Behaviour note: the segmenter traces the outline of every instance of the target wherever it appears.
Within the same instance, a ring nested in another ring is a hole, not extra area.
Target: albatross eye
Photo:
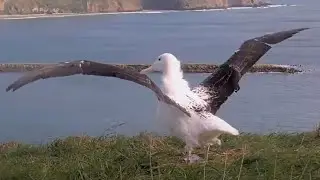
[[[161,58],[159,58],[158,61],[161,61]]]

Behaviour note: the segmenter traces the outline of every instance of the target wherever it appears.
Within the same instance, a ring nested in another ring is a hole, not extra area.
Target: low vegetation
[[[203,162],[189,165],[184,162],[182,151],[184,144],[180,141],[171,137],[161,137],[144,133],[134,137],[115,136],[103,137],[70,137],[63,139],[59,139],[44,145],[32,145],[13,143],[5,143],[0,146],[0,179],[57,179],[61,180],[68,179],[183,179],[229,179],[242,179],[246,180],[257,179],[320,179],[320,142],[319,131],[310,133],[257,135],[253,134],[242,134],[238,137],[222,136],[223,143],[221,147],[212,147],[207,155],[205,149],[197,149],[196,153],[204,158]]]

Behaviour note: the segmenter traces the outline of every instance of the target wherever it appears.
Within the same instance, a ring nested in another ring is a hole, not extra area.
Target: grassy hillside
[[[223,143],[221,147],[212,147],[208,155],[208,160],[198,164],[188,165],[183,161],[181,151],[184,145],[181,141],[170,137],[160,137],[144,134],[134,137],[125,137],[119,136],[94,138],[90,137],[71,137],[64,139],[60,139],[46,145],[34,146],[25,144],[9,143],[0,145],[0,179],[57,179],[61,180],[68,179],[182,179],[241,179],[245,180],[256,179],[320,179],[320,138],[318,133],[303,133],[299,134],[277,134],[265,135],[243,134],[238,137],[222,136]],[[196,149],[197,154],[202,157],[206,157],[204,149]]]

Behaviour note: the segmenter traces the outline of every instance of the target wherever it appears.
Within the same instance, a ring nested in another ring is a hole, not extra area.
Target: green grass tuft
[[[182,151],[184,146],[183,142],[171,137],[160,137],[149,134],[143,134],[133,137],[116,136],[110,137],[69,137],[65,139],[58,139],[48,144],[39,146],[13,143],[0,144],[0,179],[21,179],[25,180],[32,179],[57,179],[61,180],[68,179],[140,179],[197,179],[220,180],[241,179],[245,180],[258,179],[320,179],[320,138],[314,133],[303,133],[299,134],[273,134],[267,135],[243,134],[239,137],[229,136],[222,136],[222,147],[211,147],[208,156],[208,162],[188,165],[184,162]],[[196,149],[195,153],[205,159],[207,149]]]

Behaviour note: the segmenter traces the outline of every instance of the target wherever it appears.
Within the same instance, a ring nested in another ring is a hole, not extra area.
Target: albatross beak
[[[152,66],[149,67],[140,71],[141,74],[145,74],[150,73],[154,71],[152,67]]]

